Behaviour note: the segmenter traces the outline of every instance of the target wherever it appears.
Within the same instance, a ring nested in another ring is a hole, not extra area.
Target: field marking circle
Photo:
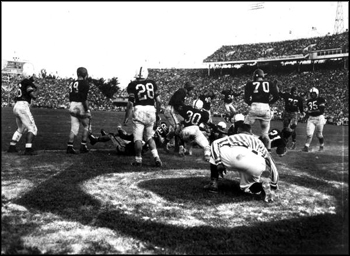
[[[116,210],[120,211],[124,214],[139,218],[143,220],[148,220],[173,225],[189,227],[215,224],[216,226],[227,227],[248,226],[258,222],[268,222],[309,216],[313,216],[326,213],[335,214],[336,202],[334,197],[309,188],[281,182],[277,202],[268,204],[261,200],[250,200],[235,202],[235,198],[224,203],[215,204],[215,198],[212,205],[203,205],[193,210],[193,203],[187,205],[186,203],[176,203],[166,199],[153,192],[149,189],[144,189],[140,185],[146,182],[162,179],[173,179],[176,183],[179,178],[196,178],[209,179],[209,171],[192,169],[180,170],[176,169],[170,170],[147,172],[116,173],[99,176],[83,183],[81,187],[84,191],[100,201],[102,205],[108,205],[110,210]],[[310,203],[314,206],[310,208]],[[202,193],[208,193],[206,190]]]

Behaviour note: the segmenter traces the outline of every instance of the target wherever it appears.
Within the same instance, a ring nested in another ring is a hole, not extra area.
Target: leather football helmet
[[[79,67],[77,70],[77,75],[78,77],[82,77],[84,78],[88,76],[88,72],[86,68],[84,67]]]
[[[257,78],[264,78],[265,75],[263,70],[259,69],[256,69],[253,73],[253,79],[255,80]]]
[[[193,104],[193,108],[200,110],[203,108],[203,101],[199,99],[198,99],[194,101]]]

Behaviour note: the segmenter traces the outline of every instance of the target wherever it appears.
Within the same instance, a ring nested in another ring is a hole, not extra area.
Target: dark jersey
[[[69,86],[69,101],[72,102],[83,102],[87,100],[89,90],[90,86],[88,81],[86,80],[76,80],[72,82],[71,82]]]
[[[304,112],[303,107],[303,100],[301,97],[297,96],[293,96],[292,94],[288,93],[284,93],[280,92],[279,95],[284,99],[285,103],[285,111],[288,112],[298,112],[298,110],[302,113]]]
[[[245,89],[245,102],[249,105],[254,102],[259,103],[265,103],[272,104],[276,102],[279,98],[279,94],[277,86],[273,83],[269,81],[250,81],[246,84]],[[272,100],[270,100],[270,95],[274,96]]]
[[[320,97],[319,97],[315,99],[308,99],[306,104],[308,109],[308,114],[311,116],[318,116],[324,114],[324,111],[326,102],[324,98]]]
[[[154,80],[148,79],[144,79],[146,80],[135,80],[129,83],[127,87],[127,92],[129,96],[129,101],[133,102],[135,106],[140,105],[144,106],[149,105],[154,106],[156,97],[159,95],[158,90],[158,88]]]
[[[287,131],[287,129],[285,128],[281,131],[280,131],[277,129],[271,129],[268,134],[271,144],[271,148],[284,149],[286,148],[288,140],[292,133]],[[259,139],[262,140],[262,138],[260,135]]]
[[[185,105],[179,110],[179,114],[184,118],[183,125],[184,123],[184,127],[195,125],[199,126],[202,123],[206,124],[209,120],[209,114],[207,111],[203,111],[196,109],[191,106]]]
[[[178,111],[179,107],[184,105],[185,104],[185,100],[187,95],[187,93],[186,89],[182,88],[180,88],[172,95],[169,101],[169,105],[173,106],[176,111]]]
[[[211,107],[211,103],[212,97],[210,96],[204,95],[200,95],[199,98],[203,103],[203,109],[207,110],[208,111],[209,111]]]
[[[224,103],[228,104],[233,102],[234,97],[236,97],[242,94],[242,92],[238,93],[235,93],[233,90],[229,89],[228,90],[224,90],[220,93],[224,95]]]
[[[17,86],[15,98],[15,101],[26,101],[29,103],[31,103],[32,96],[31,98],[30,94],[36,87],[31,79],[23,79]]]

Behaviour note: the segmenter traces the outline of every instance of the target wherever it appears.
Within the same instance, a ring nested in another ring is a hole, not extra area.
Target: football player
[[[185,104],[186,97],[190,96],[191,92],[194,88],[195,86],[190,82],[186,82],[183,88],[179,88],[171,97],[167,106],[164,111],[164,115],[167,120],[169,124],[169,133],[166,139],[165,148],[166,151],[169,152],[169,146],[170,146],[169,142],[175,137],[175,150],[177,153],[179,147],[178,142],[178,135],[180,131],[180,124],[181,116],[179,119],[179,108],[180,106],[184,106]]]
[[[273,116],[273,113],[270,108],[270,105],[274,104],[279,98],[279,93],[277,85],[274,83],[265,79],[263,70],[257,68],[253,73],[253,81],[248,81],[245,87],[244,101],[250,106],[249,111],[245,118],[244,123],[251,125],[253,125],[256,120],[260,120],[261,134],[266,147],[270,152],[271,148],[269,137],[268,134],[270,127],[270,122]],[[272,96],[272,99],[269,97]]]
[[[290,149],[295,149],[296,141],[296,131],[295,131],[298,123],[299,115],[300,115],[301,119],[304,115],[303,103],[303,99],[298,95],[297,87],[293,86],[290,91],[290,93],[285,93],[280,91],[279,94],[281,97],[285,102],[285,108],[283,114],[283,125],[284,129],[291,129],[288,131],[292,132],[292,143],[290,147]]]
[[[134,76],[135,80],[130,82],[127,87],[128,99],[128,103],[123,124],[126,125],[132,112],[133,132],[133,138],[135,145],[135,161],[131,163],[134,166],[142,166],[142,141],[145,141],[149,145],[156,167],[161,167],[162,163],[158,154],[157,147],[153,138],[154,132],[153,128],[155,123],[159,120],[159,116],[161,103],[157,85],[155,81],[151,79],[148,79],[148,69],[143,66],[137,69]]]
[[[319,96],[319,91],[316,87],[312,87],[309,92],[310,92],[310,99],[308,99],[306,103],[307,107],[307,114],[308,118],[307,121],[306,132],[307,138],[303,149],[301,150],[304,152],[309,152],[309,147],[311,143],[315,129],[316,131],[316,135],[319,141],[320,146],[319,147],[319,151],[324,151],[324,141],[323,130],[325,123],[326,125],[326,120],[324,116],[325,107],[326,103],[325,99]]]
[[[21,138],[24,133],[27,133],[26,139],[25,150],[24,155],[35,155],[38,153],[33,150],[32,144],[34,139],[37,134],[37,127],[35,123],[34,118],[30,110],[31,99],[35,100],[37,96],[36,91],[37,87],[34,83],[34,77],[33,79],[34,70],[31,64],[25,63],[23,66],[23,71],[21,75],[22,79],[20,83],[16,86],[15,104],[13,108],[13,112],[15,116],[16,122],[18,128],[14,133],[11,140],[9,148],[7,152],[11,153],[18,152],[16,145]]]
[[[262,141],[252,134],[250,125],[242,123],[238,128],[238,134],[225,137],[214,141],[211,146],[210,169],[211,167],[211,180],[209,184],[203,187],[211,192],[218,193],[218,182],[219,176],[223,177],[226,172],[226,169],[231,169],[238,172],[240,176],[240,189],[246,193],[253,194],[259,194],[263,191],[265,192],[264,199],[266,202],[274,200],[274,193],[278,188],[279,174],[276,166],[270,154],[267,150]]]
[[[179,136],[180,140],[179,147],[179,154],[184,157],[185,152],[184,147],[185,149],[185,143],[189,143],[191,144],[195,143],[199,145],[203,149],[204,155],[204,160],[209,162],[210,154],[210,146],[208,140],[200,129],[198,125],[204,124],[213,125],[209,121],[209,113],[202,110],[203,102],[198,100],[196,103],[195,108],[191,106],[186,105],[182,106],[178,109],[179,113],[184,119],[182,123],[183,127],[180,132]]]
[[[70,105],[69,110],[71,121],[71,128],[67,145],[66,154],[77,154],[73,147],[75,137],[78,135],[80,123],[83,127],[82,138],[80,148],[80,153],[85,153],[89,152],[86,144],[89,131],[89,127],[91,124],[91,112],[89,108],[88,97],[90,86],[88,80],[88,70],[84,67],[79,67],[77,70],[77,80],[72,81],[69,85],[69,99]]]
[[[103,129],[101,129],[101,136],[95,136],[91,134],[89,135],[90,145],[94,145],[99,142],[106,142],[111,141],[116,148],[117,153],[120,154],[131,155],[135,155],[135,147],[134,143],[133,134],[129,133],[122,129],[121,125],[117,125],[117,133],[108,133]],[[167,133],[168,128],[166,122],[161,122],[160,126],[155,126],[154,140],[155,140],[157,146],[162,146]],[[142,140],[142,155],[148,150],[149,146]]]
[[[204,92],[199,95],[198,99],[202,101],[203,103],[203,110],[208,112],[209,114],[209,121],[212,122],[211,105],[211,103],[215,97],[215,95],[213,91],[208,89],[207,88]],[[195,104],[195,100],[193,104]]]
[[[226,110],[226,115],[225,120],[228,122],[236,113],[236,109],[233,104],[233,102],[234,98],[240,96],[243,92],[244,91],[236,92],[230,87],[232,86],[226,86],[226,88],[220,93],[224,95],[224,97],[223,98],[225,110]]]
[[[276,148],[276,154],[280,156],[281,157],[285,155],[287,151],[287,145],[289,137],[292,135],[292,130],[287,127],[285,128],[283,128],[281,132],[277,129],[273,129],[268,132],[270,133],[268,133],[271,144],[271,148]],[[258,138],[262,141],[263,141],[261,136]]]
[[[225,122],[221,121],[216,125],[211,127],[210,129],[209,140],[210,146],[214,140],[227,136],[227,134],[228,134],[226,130],[227,126]]]

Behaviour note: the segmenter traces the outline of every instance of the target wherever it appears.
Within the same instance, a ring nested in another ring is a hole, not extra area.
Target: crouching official
[[[219,174],[222,178],[226,172],[226,169],[231,169],[234,171],[238,171],[240,176],[240,189],[246,193],[255,194],[259,194],[264,190],[264,200],[267,202],[274,200],[275,192],[278,188],[278,183],[279,175],[275,164],[271,156],[260,139],[252,134],[251,126],[247,124],[243,124],[238,127],[238,134],[233,135],[216,140],[212,143],[211,148],[210,167],[211,165],[211,182],[203,188],[210,190],[210,192],[218,192],[218,182]]]

